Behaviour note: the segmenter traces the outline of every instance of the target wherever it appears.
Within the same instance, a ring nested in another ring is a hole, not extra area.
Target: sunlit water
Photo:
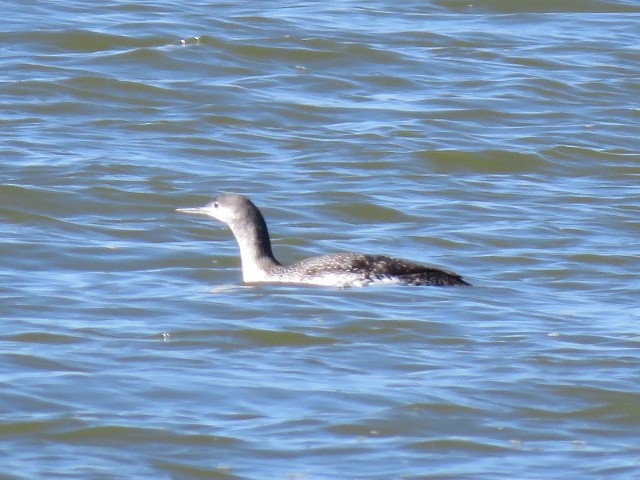
[[[488,1],[268,3],[154,2],[4,2],[0,60],[0,313],[2,320],[0,376],[0,451],[2,478],[181,479],[193,478],[405,479],[428,478],[621,478],[640,476],[640,247],[640,7],[636,1],[539,2]],[[201,206],[220,191],[249,194],[267,216],[277,257],[286,264],[313,255],[345,250],[385,254],[445,267],[464,275],[473,288],[378,287],[351,289],[242,285],[236,246],[228,229],[212,220],[177,214],[176,207]]]

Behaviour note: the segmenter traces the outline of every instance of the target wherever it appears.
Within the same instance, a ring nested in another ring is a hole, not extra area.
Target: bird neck
[[[268,274],[274,267],[282,266],[275,258],[272,252],[270,239],[266,223],[260,212],[257,210],[241,220],[230,225],[239,247],[242,266],[243,277],[243,281],[248,283],[267,280]]]

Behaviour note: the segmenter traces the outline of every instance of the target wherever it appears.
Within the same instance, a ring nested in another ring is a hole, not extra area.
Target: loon
[[[209,216],[227,224],[234,235],[240,250],[243,281],[250,284],[265,283],[304,284],[308,285],[346,287],[353,286],[364,286],[375,283],[392,283],[408,285],[427,285],[440,286],[471,285],[454,273],[386,256],[352,253],[340,253],[320,256],[300,261],[289,266],[284,266],[274,257],[266,223],[260,211],[247,196],[236,194],[224,194],[217,197],[210,203],[202,207],[192,208],[178,208],[179,212]]]

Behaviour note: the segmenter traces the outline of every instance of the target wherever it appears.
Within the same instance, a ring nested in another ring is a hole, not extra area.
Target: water
[[[246,2],[32,2],[3,3],[0,139],[0,313],[2,320],[0,376],[0,451],[2,478],[165,479],[221,478],[371,479],[640,478],[639,240],[640,236],[640,4],[634,1],[536,2],[525,1],[325,2],[318,4]],[[312,255],[347,250],[386,254],[451,268],[475,285],[467,289],[381,287],[345,289],[242,285],[236,246],[229,231],[213,221],[177,214],[174,208],[203,205],[219,192],[245,192],[263,209],[273,235],[275,254],[286,264]]]

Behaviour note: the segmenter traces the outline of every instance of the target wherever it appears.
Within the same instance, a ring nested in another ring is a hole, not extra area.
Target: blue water
[[[229,3],[13,1],[3,3],[0,91],[0,453],[2,478],[163,479],[221,478],[357,479],[640,478],[640,328],[640,49],[639,2],[453,1],[418,2]],[[343,250],[385,254],[448,268],[465,276],[473,288],[374,287],[348,289],[242,285],[237,247],[229,230],[214,220],[180,215],[175,208],[203,205],[220,192],[247,193],[266,215],[277,256],[283,263]]]

